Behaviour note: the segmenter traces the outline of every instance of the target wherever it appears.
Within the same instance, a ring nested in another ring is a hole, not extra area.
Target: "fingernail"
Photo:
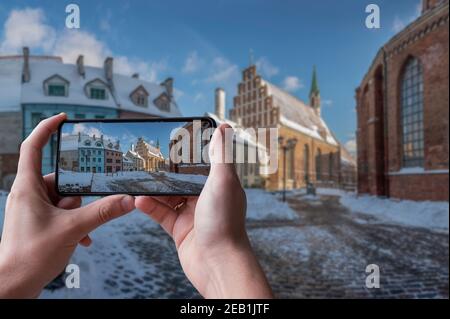
[[[121,205],[124,211],[128,211],[127,212],[132,210],[135,208],[134,197],[128,195],[124,197],[123,197],[121,201]]]

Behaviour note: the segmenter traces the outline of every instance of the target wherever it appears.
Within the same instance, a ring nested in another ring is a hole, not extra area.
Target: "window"
[[[85,115],[83,114],[77,113],[74,115],[75,119],[84,119],[85,117]]]
[[[309,181],[309,146],[305,144],[304,147],[304,170],[305,182],[308,183]]]
[[[85,171],[84,167],[81,167],[81,172],[84,172]]]
[[[90,98],[100,100],[105,100],[106,98],[106,90],[103,88],[96,88],[92,87],[91,89],[90,87]]]
[[[403,72],[401,86],[401,114],[402,136],[403,167],[419,167],[423,166],[424,158],[423,107],[423,74],[422,67],[418,59],[414,58],[410,58],[406,64]]]
[[[330,152],[329,154],[328,167],[328,179],[331,180],[333,179],[333,153]]]
[[[40,121],[44,119],[44,115],[41,113],[31,113],[31,124],[32,128],[36,127],[39,123]]]
[[[287,170],[286,174],[288,179],[295,179],[295,164],[294,166],[295,158],[295,148],[289,148],[286,153],[287,159]]]
[[[66,92],[65,85],[61,84],[49,84],[48,89],[48,95],[53,96],[66,96]]]
[[[100,174],[102,172],[102,168],[100,167],[98,167],[97,170]]]
[[[139,94],[136,99],[136,104],[140,106],[146,106],[147,104],[146,100],[147,100],[145,95],[141,94]]]
[[[318,149],[316,157],[316,178],[317,180],[321,180],[322,178],[322,154],[320,149]]]

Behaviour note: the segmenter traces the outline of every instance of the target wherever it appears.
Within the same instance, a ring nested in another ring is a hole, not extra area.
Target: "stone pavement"
[[[449,284],[448,278],[449,260],[448,233],[437,233],[429,230],[398,225],[373,223],[373,216],[352,214],[340,204],[338,196],[321,196],[320,200],[307,200],[297,197],[288,197],[288,203],[299,215],[300,221],[290,225],[265,223],[249,224],[248,227],[252,243],[269,278],[276,296],[284,298],[448,298]],[[368,264],[377,264],[380,269],[380,289],[366,289],[365,284],[366,275],[365,270]]]
[[[276,297],[287,298],[448,298],[449,240],[448,233],[439,233],[424,229],[374,222],[373,217],[351,213],[339,203],[339,198],[335,196],[323,196],[317,198],[288,196],[288,203],[299,215],[298,221],[249,221],[247,227],[252,244],[268,277]],[[111,297],[124,298],[202,298],[186,278],[181,268],[173,242],[160,227],[148,222],[145,215],[132,224],[124,218],[110,224],[107,234],[114,234],[107,242],[98,241],[92,249],[87,250],[90,260],[97,265],[111,265],[101,272],[103,280],[96,276],[92,287],[99,287]],[[380,269],[380,289],[369,289],[365,288],[366,268],[370,264],[377,264]],[[52,287],[58,290],[62,285]]]

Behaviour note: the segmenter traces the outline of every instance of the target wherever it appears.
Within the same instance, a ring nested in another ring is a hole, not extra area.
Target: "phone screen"
[[[191,118],[187,119],[117,120],[96,120],[66,121],[59,128],[56,178],[58,193],[65,195],[105,195],[122,193],[140,195],[199,195],[205,183],[210,169],[208,153],[209,142],[215,125],[214,119],[206,118]]]

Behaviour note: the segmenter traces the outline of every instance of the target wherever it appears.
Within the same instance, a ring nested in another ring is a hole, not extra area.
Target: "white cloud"
[[[354,156],[356,155],[357,151],[357,144],[355,139],[350,139],[352,140],[348,140],[344,145],[348,152]]]
[[[408,17],[403,19],[396,15],[393,22],[392,29],[395,33],[399,32],[402,30],[410,23],[420,16],[422,12],[422,3],[420,0],[415,7],[414,11],[411,16]]]
[[[66,63],[75,63],[77,58],[80,54],[84,54],[85,64],[93,66],[100,66],[103,64],[104,58],[112,54],[105,44],[97,39],[93,34],[84,31],[72,30],[65,30],[59,35],[53,48],[52,53],[56,55],[61,56]]]
[[[213,59],[211,69],[210,75],[207,77],[206,82],[212,83],[225,86],[231,82],[237,83],[239,79],[239,69],[237,65],[231,63],[226,59],[222,57],[217,57]]]
[[[199,70],[203,62],[199,57],[197,52],[193,50],[188,56],[182,69],[182,72],[188,74],[194,73]]]
[[[300,79],[298,77],[294,76],[288,76],[283,80],[283,84],[282,85],[285,90],[291,92],[297,91],[299,89],[303,88],[304,86]]]
[[[279,68],[271,64],[271,63],[266,57],[262,57],[258,59],[255,64],[257,68],[262,75],[267,77],[268,78],[269,78],[279,73]]]
[[[205,100],[205,97],[203,93],[197,93],[194,97],[194,102],[197,103],[202,101]]]
[[[405,22],[397,16],[395,16],[393,23],[392,30],[397,33],[405,28]]]
[[[16,53],[20,51],[23,46],[35,47],[39,47],[45,52],[49,52],[54,44],[56,31],[48,25],[47,25],[44,11],[40,9],[26,8],[22,10],[12,10],[5,22],[4,27],[4,32],[1,44],[0,45],[0,52],[5,53]]]
[[[86,65],[97,66],[102,66],[105,58],[109,56],[114,57],[114,66],[115,72],[127,75],[135,73],[139,73],[143,79],[155,82],[159,80],[160,72],[167,71],[167,64],[166,60],[149,62],[138,59],[131,59],[125,56],[117,55],[112,52],[106,43],[102,42],[93,34],[86,31],[65,29],[59,32],[47,24],[44,10],[27,8],[22,10],[12,10],[9,15],[4,25],[4,33],[0,47],[0,52],[7,54],[14,54],[20,51],[23,46],[28,46],[32,50],[41,51],[47,54],[60,55],[65,63],[74,63],[80,54],[84,55]]]

